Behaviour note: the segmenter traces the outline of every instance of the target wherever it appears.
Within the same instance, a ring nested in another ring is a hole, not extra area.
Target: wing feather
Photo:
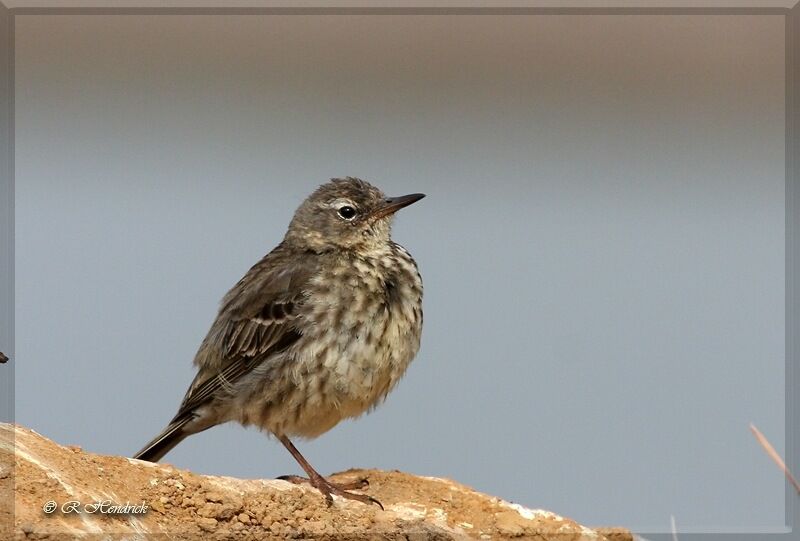
[[[222,390],[229,393],[234,390],[236,381],[249,372],[257,365],[274,355],[287,349],[301,337],[302,305],[306,299],[306,284],[314,272],[314,266],[309,263],[309,258],[301,258],[302,265],[286,263],[293,258],[286,258],[280,246],[253,267],[225,297],[218,315],[201,347],[195,362],[199,365],[198,374],[187,392],[173,422],[192,414],[197,408],[211,400]]]

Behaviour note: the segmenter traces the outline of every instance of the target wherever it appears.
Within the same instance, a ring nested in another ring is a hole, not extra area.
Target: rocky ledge
[[[529,538],[541,541],[620,541],[633,539],[629,531],[618,528],[589,528],[548,511],[530,509],[476,491],[450,480],[375,470],[350,470],[333,476],[340,482],[366,477],[370,483],[364,492],[380,500],[386,509],[337,498],[330,507],[315,489],[278,480],[252,480],[199,475],[164,464],[153,464],[123,457],[96,455],[71,446],[61,446],[31,430],[17,425],[0,424],[0,539],[150,539],[230,539],[253,540],[281,538],[421,540]]]

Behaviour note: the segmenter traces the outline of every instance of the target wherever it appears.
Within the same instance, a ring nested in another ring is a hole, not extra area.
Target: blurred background
[[[428,198],[398,215],[393,236],[416,257],[426,284],[424,346],[403,381],[378,411],[297,446],[322,473],[371,466],[450,478],[528,506],[549,509],[587,524],[620,524],[642,532],[667,532],[673,514],[682,532],[778,531],[784,526],[784,479],[748,433],[752,421],[784,452],[785,35],[782,15],[449,15],[207,16],[17,15],[16,20],[16,420],[59,442],[100,453],[131,455],[169,421],[194,373],[190,364],[223,295],[254,262],[280,241],[294,209],[317,185],[334,176],[362,176],[391,194],[426,192]],[[232,424],[188,438],[165,461],[203,473],[258,478],[300,472],[280,443]]]

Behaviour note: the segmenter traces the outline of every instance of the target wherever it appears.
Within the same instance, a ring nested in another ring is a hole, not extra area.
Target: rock
[[[0,471],[7,473],[0,477],[0,539],[65,539],[80,536],[144,539],[149,534],[165,534],[163,539],[272,539],[278,537],[329,539],[441,540],[534,538],[540,541],[633,541],[630,532],[621,528],[591,529],[547,511],[529,509],[476,491],[450,480],[415,476],[395,471],[351,470],[333,476],[339,483],[365,478],[370,481],[364,492],[383,502],[385,509],[335,497],[331,507],[314,488],[278,480],[249,480],[199,475],[164,464],[153,464],[124,457],[94,455],[78,448],[61,446],[30,430],[16,425],[0,424]]]
[[[200,528],[201,529],[209,532],[214,531],[217,527],[218,521],[213,518],[200,517],[202,518],[197,519],[197,523]]]

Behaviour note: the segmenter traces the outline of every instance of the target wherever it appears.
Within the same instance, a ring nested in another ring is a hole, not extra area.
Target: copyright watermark
[[[49,515],[58,512],[62,514],[89,514],[112,515],[140,515],[149,512],[149,506],[144,502],[137,504],[127,502],[123,504],[116,503],[111,500],[106,500],[84,503],[74,500],[67,501],[60,504],[53,500],[50,500],[44,503],[42,509],[44,513]]]

